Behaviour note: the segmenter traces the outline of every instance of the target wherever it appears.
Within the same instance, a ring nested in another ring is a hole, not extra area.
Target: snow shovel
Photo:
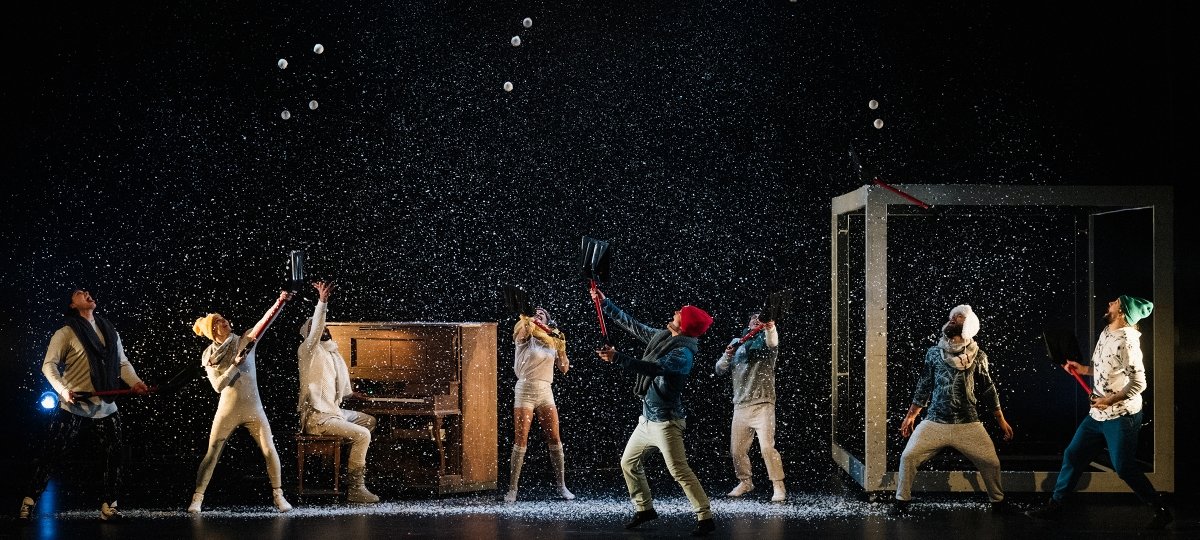
[[[1059,367],[1066,366],[1067,361],[1071,360],[1081,363],[1085,363],[1081,354],[1077,338],[1073,332],[1063,329],[1046,329],[1043,333],[1043,338],[1049,358],[1053,362]],[[1087,384],[1073,366],[1068,366],[1068,370],[1089,396],[1093,394],[1093,391]]]
[[[527,292],[517,286],[509,284],[504,286],[503,294],[505,302],[506,309],[513,314],[530,317],[534,324],[547,333],[553,335],[554,331],[534,317],[535,313],[535,309],[528,299]]]
[[[175,392],[192,380],[199,377],[203,372],[203,366],[197,365],[182,368],[173,375],[163,384],[148,387],[147,395],[153,394],[168,393]],[[130,387],[125,389],[109,390],[86,392],[73,392],[74,396],[80,398],[88,398],[94,396],[115,396],[136,395]]]
[[[784,289],[770,293],[767,299],[759,317],[759,324],[757,325],[731,345],[735,348],[742,345],[764,329],[767,322],[776,321],[784,316],[790,308],[792,293],[791,289]]]
[[[608,280],[611,251],[608,242],[591,238],[583,235],[582,242],[582,273],[584,278],[588,280],[590,290],[597,291],[597,282],[603,282]],[[600,302],[593,299],[600,328],[606,345],[611,345],[608,335]]]

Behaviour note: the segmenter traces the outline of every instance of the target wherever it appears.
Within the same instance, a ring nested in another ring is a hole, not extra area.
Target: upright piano
[[[497,488],[497,323],[484,322],[330,322],[326,325],[346,361],[354,388],[369,398],[349,400],[343,406],[375,416],[378,422],[367,457],[373,485],[427,491],[440,494],[488,490]]]

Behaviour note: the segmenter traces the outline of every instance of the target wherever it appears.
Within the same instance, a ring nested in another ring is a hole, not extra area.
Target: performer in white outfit
[[[255,349],[256,341],[270,324],[274,316],[291,297],[290,293],[283,291],[274,305],[252,330],[241,336],[233,333],[229,321],[217,313],[211,313],[198,319],[192,328],[196,334],[213,340],[203,353],[201,362],[214,389],[221,395],[210,433],[208,449],[198,469],[195,490],[187,512],[197,513],[201,511],[204,494],[226,441],[236,428],[244,426],[256,440],[264,456],[272,489],[274,505],[279,512],[291,511],[292,507],[284,497],[281,487],[280,461],[273,440],[272,432],[262,404],[256,380]]]
[[[565,335],[556,328],[546,309],[538,307],[533,317],[522,315],[514,327],[513,334],[515,346],[514,371],[518,378],[514,392],[514,443],[510,459],[510,486],[504,500],[511,503],[516,501],[519,480],[528,442],[528,437],[535,411],[547,443],[559,496],[570,501],[576,497],[565,487],[565,458],[559,431],[559,418],[551,386],[553,381],[555,366],[564,374],[569,370],[569,361],[567,357]]]
[[[313,284],[320,297],[312,317],[299,328],[304,340],[298,349],[300,392],[298,408],[303,431],[310,434],[339,436],[351,441],[348,472],[350,479],[346,501],[356,503],[376,503],[380,499],[365,487],[366,456],[376,422],[373,416],[361,412],[339,408],[345,398],[354,394],[347,366],[325,325],[329,298],[334,286],[330,283],[319,281]]]

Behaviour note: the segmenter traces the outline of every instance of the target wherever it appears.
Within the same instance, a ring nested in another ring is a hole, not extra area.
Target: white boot
[[[510,484],[509,489],[504,498],[505,503],[511,503],[516,502],[519,480],[527,448],[514,445],[510,457]]]
[[[36,505],[35,501],[30,497],[24,497],[18,515],[18,519],[23,520],[27,520],[31,519],[35,505]]]
[[[770,502],[781,502],[785,501],[787,497],[785,485],[783,480],[773,481],[773,495]]]
[[[365,466],[349,470],[349,485],[347,491],[347,502],[356,503],[376,503],[380,501],[379,497],[369,491],[365,486]]]
[[[279,513],[285,513],[293,509],[292,505],[285,499],[281,488],[272,488],[273,503]]]
[[[194,493],[190,504],[187,508],[187,512],[192,513],[200,513],[202,509],[202,504],[204,497],[203,493],[196,492]]]
[[[755,488],[751,480],[741,480],[738,485],[727,494],[728,497],[740,497],[753,490]]]
[[[555,476],[556,485],[561,498],[567,500],[572,500],[576,497],[569,491],[565,485],[565,457],[562,444],[556,445],[548,446],[550,459]]]

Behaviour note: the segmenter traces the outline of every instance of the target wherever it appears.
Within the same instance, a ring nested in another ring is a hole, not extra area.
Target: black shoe
[[[912,501],[900,500],[894,500],[888,510],[889,515],[898,516],[909,514],[909,507]]]
[[[1060,518],[1062,514],[1062,503],[1051,498],[1044,507],[1024,512],[1027,516],[1035,519],[1048,520],[1056,520]]]
[[[699,520],[691,533],[691,536],[706,536],[715,530],[715,521],[710,517],[709,519]]]
[[[637,511],[631,520],[624,525],[624,529],[634,529],[644,523],[659,518],[657,512],[653,509],[643,511]]]
[[[1165,507],[1160,506],[1155,508],[1153,517],[1146,525],[1146,529],[1156,529],[1158,530],[1165,529],[1167,525],[1173,521],[1173,514]]]

